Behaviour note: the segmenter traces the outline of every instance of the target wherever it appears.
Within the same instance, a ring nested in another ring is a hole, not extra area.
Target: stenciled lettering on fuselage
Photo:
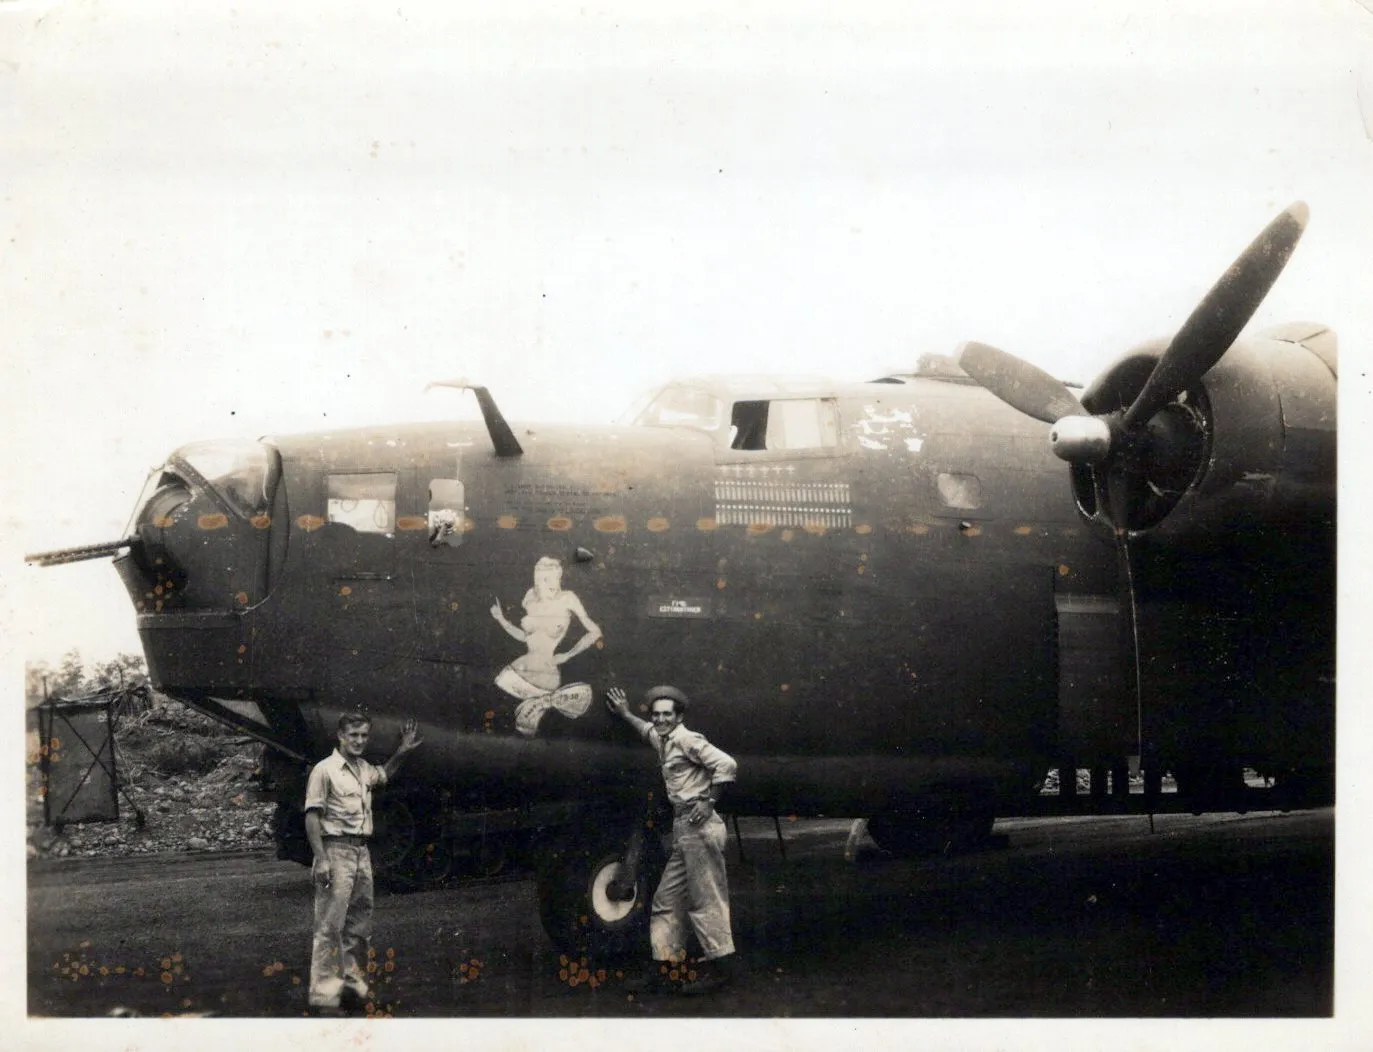
[[[766,466],[734,476],[715,480],[714,484],[715,518],[718,525],[765,525],[782,527],[845,528],[852,525],[852,510],[849,484],[841,482],[799,482],[784,474],[770,474]]]
[[[519,514],[554,514],[574,516],[586,515],[596,495],[589,486],[576,482],[545,478],[520,481],[507,486],[504,492],[504,506]]]
[[[711,615],[711,599],[707,597],[674,597],[654,595],[648,597],[645,613],[648,617],[699,619],[709,619]]]
[[[534,564],[532,585],[522,600],[524,613],[518,626],[506,618],[499,599],[490,607],[493,618],[514,639],[524,644],[527,652],[511,661],[495,677],[495,685],[518,702],[515,712],[515,728],[526,737],[535,735],[545,714],[551,707],[573,720],[587,712],[594,693],[587,683],[562,684],[562,665],[602,639],[601,629],[588,615],[576,593],[562,588],[563,564],[557,559],[546,556]],[[575,618],[584,632],[566,650],[558,651]]]

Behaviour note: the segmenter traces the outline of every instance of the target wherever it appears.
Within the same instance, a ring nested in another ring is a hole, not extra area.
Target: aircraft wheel
[[[957,806],[942,804],[881,812],[870,817],[867,832],[882,850],[899,857],[914,857],[968,851],[985,843],[990,836],[995,817],[992,811],[980,806]]]
[[[407,892],[441,884],[451,875],[453,862],[451,843],[440,836],[441,815],[433,802],[424,797],[407,798],[397,795],[378,802],[373,811],[372,863],[375,883],[384,891]]]
[[[647,954],[649,906],[666,861],[659,835],[646,829],[633,898],[625,902],[610,894],[610,884],[622,873],[622,859],[631,834],[624,822],[600,824],[591,823],[571,829],[545,848],[537,867],[537,883],[541,922],[547,934],[561,951],[605,959]]]

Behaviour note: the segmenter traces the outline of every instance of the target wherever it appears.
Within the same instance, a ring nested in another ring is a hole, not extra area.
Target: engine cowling
[[[1314,530],[1335,523],[1337,364],[1334,333],[1320,325],[1291,325],[1234,344],[1207,373],[1147,421],[1148,432],[1130,469],[1136,479],[1128,506],[1116,510],[1116,524],[1132,533],[1175,546],[1206,546],[1229,531],[1292,525]],[[1092,414],[1108,414],[1133,403],[1166,348],[1166,340],[1140,346],[1116,361],[1082,394],[1082,405]],[[1101,521],[1100,490],[1090,464],[1073,465],[1073,490],[1081,513],[1090,520]]]

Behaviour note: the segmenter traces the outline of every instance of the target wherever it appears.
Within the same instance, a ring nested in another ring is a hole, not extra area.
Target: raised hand
[[[423,743],[423,739],[419,735],[417,719],[411,717],[406,720],[403,727],[400,745],[400,749],[407,752],[413,750]]]
[[[611,688],[607,693],[606,700],[607,707],[613,712],[623,717],[629,715],[629,706],[626,694],[621,688]]]

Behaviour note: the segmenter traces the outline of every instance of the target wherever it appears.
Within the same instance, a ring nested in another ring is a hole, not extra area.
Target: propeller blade
[[[1277,216],[1241,254],[1198,305],[1174,337],[1121,422],[1128,430],[1149,419],[1216,364],[1246,325],[1286,265],[1309,220],[1309,210],[1305,202],[1296,202]]]
[[[963,370],[1003,401],[1031,417],[1051,424],[1065,417],[1088,415],[1077,399],[1057,378],[1024,360],[986,344],[970,341],[961,346],[957,359]]]

